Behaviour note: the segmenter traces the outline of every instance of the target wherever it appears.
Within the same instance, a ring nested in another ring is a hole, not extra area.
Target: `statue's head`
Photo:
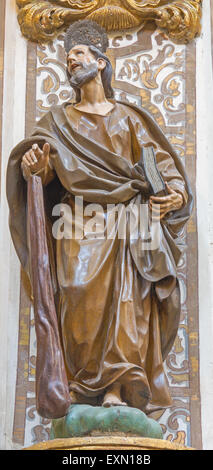
[[[114,97],[114,93],[111,84],[113,72],[111,62],[105,54],[108,44],[108,39],[106,31],[95,22],[87,20],[82,21],[78,21],[71,25],[68,29],[65,36],[64,45],[67,56],[67,73],[70,84],[75,91],[76,95],[76,102],[79,102],[81,98],[81,87],[93,79],[100,73],[106,97],[109,99]]]

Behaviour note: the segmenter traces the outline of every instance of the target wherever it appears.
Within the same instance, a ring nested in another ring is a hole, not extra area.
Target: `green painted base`
[[[100,406],[80,405],[75,404],[70,407],[67,415],[62,418],[52,420],[50,439],[65,438],[88,436],[95,432],[102,433],[123,433],[143,437],[159,439],[163,439],[163,436],[161,426],[154,420],[146,416],[141,410],[134,408],[117,406],[106,408]]]

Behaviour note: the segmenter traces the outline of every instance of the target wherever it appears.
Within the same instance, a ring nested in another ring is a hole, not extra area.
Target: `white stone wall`
[[[1,266],[0,289],[0,405],[0,449],[15,449],[12,439],[17,361],[18,325],[20,270],[19,262],[12,244],[8,227],[8,209],[5,191],[5,178],[7,161],[11,149],[24,137],[25,121],[26,63],[26,41],[21,35],[17,21],[17,16],[15,0],[6,0],[6,18],[4,60],[4,90],[2,136],[1,148],[2,152],[1,173],[0,253]],[[197,86],[197,193],[198,227],[199,271],[200,370],[201,388],[201,401],[203,449],[213,449],[213,278],[213,121],[212,117],[213,101],[213,86],[211,49],[210,0],[204,0],[203,7],[202,35],[197,40],[197,68],[196,72]]]
[[[15,5],[15,0],[6,0],[6,13],[4,61],[4,87],[3,110],[2,135],[1,149],[2,153],[1,168],[1,201],[0,224],[0,264],[1,268],[0,285],[0,449],[9,449],[14,447],[12,440],[13,419],[14,411],[16,378],[17,358],[19,298],[20,274],[20,265],[12,243],[8,226],[8,207],[6,199],[6,183],[5,179],[8,157],[11,150],[24,136],[25,122],[25,95],[26,73],[26,42],[22,37],[17,22],[17,17]]]
[[[198,229],[199,271],[199,316],[200,330],[199,334],[200,340],[200,374],[201,396],[201,408],[203,443],[203,449],[213,449],[213,120],[212,116],[213,110],[213,81],[211,51],[211,0],[205,0],[203,4],[202,36],[197,40],[197,65],[196,76],[197,84],[196,88],[197,98],[197,204]]]

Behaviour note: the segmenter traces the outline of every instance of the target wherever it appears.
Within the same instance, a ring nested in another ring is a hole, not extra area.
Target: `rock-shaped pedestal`
[[[123,406],[114,406],[109,408],[105,408],[100,406],[80,405],[75,404],[70,407],[68,413],[65,417],[58,419],[52,420],[51,439],[66,438],[89,436],[96,434],[102,435],[104,433],[125,433],[125,435],[159,439],[163,439],[162,429],[158,422],[148,417],[140,410],[135,408]]]

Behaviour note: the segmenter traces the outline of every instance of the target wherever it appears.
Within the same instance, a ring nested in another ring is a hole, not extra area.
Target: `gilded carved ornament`
[[[158,27],[164,28],[170,38],[176,41],[186,42],[192,39],[200,33],[201,26],[200,24],[202,8],[202,0],[97,0],[52,0],[48,1],[30,0],[16,0],[17,6],[19,7],[18,18],[22,34],[30,40],[43,42],[52,39],[59,30],[64,27],[70,25],[73,21],[86,18],[94,20],[109,31],[116,31],[138,27],[146,21],[154,21]]]

